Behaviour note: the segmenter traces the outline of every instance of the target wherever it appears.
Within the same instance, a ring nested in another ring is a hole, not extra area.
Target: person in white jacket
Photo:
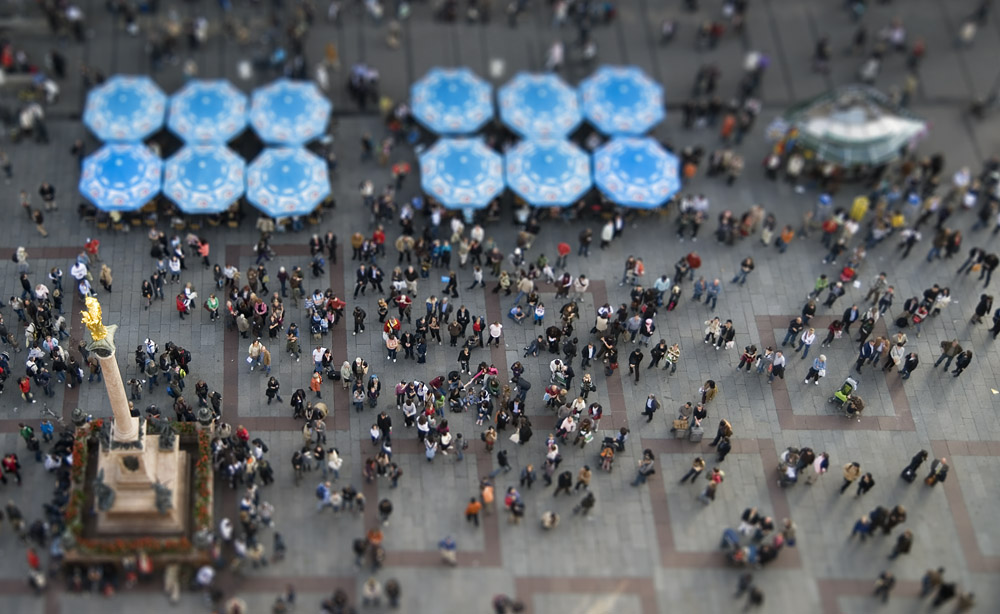
[[[336,448],[330,448],[327,452],[327,462],[326,467],[329,472],[333,474],[333,480],[339,480],[339,473],[343,463],[343,460]],[[324,478],[326,478],[326,473],[324,473]]]
[[[810,347],[814,343],[816,336],[814,328],[809,328],[800,335],[798,347],[793,351],[798,352],[803,349],[801,357],[803,360],[807,357]]]

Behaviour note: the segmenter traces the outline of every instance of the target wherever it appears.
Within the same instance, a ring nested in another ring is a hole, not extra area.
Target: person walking
[[[840,490],[840,494],[842,494],[860,477],[860,464],[857,462],[851,462],[844,465],[843,470],[843,474],[844,482]]]
[[[717,455],[716,462],[719,463],[723,462],[725,458],[731,450],[732,448],[731,442],[729,437],[723,437],[717,447]]]
[[[519,482],[520,486],[525,488],[530,489],[532,485],[537,479],[536,473],[533,464],[529,463],[521,470]]]
[[[480,519],[479,515],[483,508],[483,506],[476,497],[472,497],[469,502],[465,510],[465,517],[468,523],[473,524],[477,529],[480,525]]]
[[[914,352],[910,352],[905,358],[900,372],[902,380],[907,380],[919,364],[919,360],[917,354]]]
[[[654,394],[649,394],[646,401],[644,410],[641,414],[647,417],[647,423],[651,422],[654,414],[658,409],[660,405]]]
[[[892,560],[903,554],[908,554],[912,548],[913,540],[913,534],[911,530],[906,530],[901,534],[899,535],[891,553],[888,558]]]
[[[48,237],[48,232],[44,226],[44,216],[41,210],[35,209],[31,214],[32,220],[35,224],[37,232],[43,237]]]
[[[654,465],[655,457],[652,451],[648,448],[644,450],[642,459],[638,463],[637,475],[631,484],[634,487],[644,484],[651,475],[655,474],[655,469]]]
[[[874,486],[875,482],[871,473],[867,471],[860,479],[858,484],[858,488],[856,498],[861,496],[865,494]]]
[[[713,311],[716,309],[717,301],[722,289],[720,279],[716,278],[710,283],[709,283],[706,289],[706,293],[705,304]]]
[[[799,344],[794,351],[797,352],[804,350],[801,355],[801,359],[805,359],[807,356],[810,349],[816,338],[815,328],[809,328],[802,333],[799,338]]]
[[[806,476],[806,484],[813,485],[817,479],[828,471],[829,467],[829,454],[824,452],[815,458],[812,464],[813,471]]]
[[[889,595],[896,582],[895,576],[890,572],[886,571],[882,571],[879,575],[875,583],[874,595],[882,599],[882,603],[887,603],[889,599]]]
[[[269,405],[275,399],[280,403],[283,401],[279,393],[280,385],[276,378],[271,377],[268,382],[265,393],[267,398],[267,404]]]
[[[596,504],[596,497],[593,491],[588,491],[584,498],[580,502],[578,505],[573,508],[573,513],[582,515],[583,516],[588,516],[590,512]]]
[[[928,454],[926,450],[921,450],[913,456],[910,462],[902,471],[900,477],[908,482],[912,483],[916,476],[917,471],[924,461],[928,458]]]
[[[741,262],[739,270],[731,281],[731,283],[738,283],[741,285],[745,284],[748,275],[755,267],[753,259],[751,257],[747,257]]]
[[[959,377],[964,370],[971,364],[973,354],[972,350],[967,350],[959,355],[956,361],[956,367],[952,372],[953,377]]]
[[[629,373],[630,375],[634,373],[635,377],[635,383],[639,383],[640,368],[641,363],[644,358],[644,354],[640,348],[637,348],[630,353],[628,361],[629,365]]]
[[[717,446],[722,439],[730,437],[733,435],[733,431],[731,423],[727,419],[722,419],[719,423],[716,435],[712,442],[708,445],[711,447]]]
[[[695,484],[698,477],[706,467],[704,459],[700,457],[696,457],[693,461],[691,467],[688,471],[678,482],[682,484],[686,482],[690,477],[691,484]]]
[[[776,351],[774,354],[769,366],[770,374],[769,373],[768,383],[772,383],[776,376],[784,380],[784,372],[786,363],[786,359],[781,351]]]
[[[925,484],[930,487],[934,486],[939,482],[943,482],[946,480],[949,468],[946,458],[942,458],[933,460],[930,468],[930,472],[925,479]]]
[[[815,386],[819,384],[819,379],[825,376],[826,372],[826,356],[822,354],[815,359],[806,376],[804,383],[808,384],[809,380],[813,378]]]
[[[708,478],[708,483],[698,496],[698,500],[707,505],[714,501],[718,487],[722,482],[725,474],[718,467],[714,467]]]
[[[964,352],[964,351],[958,339],[954,339],[950,341],[942,341],[940,345],[942,352],[940,356],[934,364],[933,368],[937,368],[942,362],[945,362],[945,372],[949,369],[953,360],[958,356]]]
[[[573,485],[573,477],[571,471],[562,471],[557,478],[557,487],[553,494],[555,498],[560,492],[564,492],[568,495],[571,495],[571,488]]]

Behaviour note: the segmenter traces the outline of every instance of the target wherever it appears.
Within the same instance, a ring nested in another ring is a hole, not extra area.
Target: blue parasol
[[[81,176],[78,186],[80,193],[100,209],[106,211],[131,211],[139,209],[160,192],[162,162],[149,148],[141,144],[107,144],[84,160]]]
[[[166,96],[150,78],[143,76],[118,76],[110,77],[104,84],[91,90],[88,94],[83,116],[83,123],[101,140],[110,142],[121,141],[134,142],[142,140],[158,130],[163,124],[167,100]]]
[[[465,68],[450,69],[434,68],[411,87],[411,111],[414,117],[430,130],[439,134],[467,134],[475,132],[494,116],[491,85]]]
[[[655,140],[648,138],[619,137],[614,139],[594,153],[594,182],[607,198],[620,205],[639,208],[657,208],[681,189],[678,158],[664,150]]]
[[[279,217],[307,215],[331,192],[326,164],[317,156],[302,148],[276,148],[264,150],[250,165],[247,172],[247,199],[256,207],[271,217]]]
[[[447,208],[460,208],[471,209],[484,207],[504,189],[502,157],[477,139],[441,139],[420,158],[421,184],[424,191]]]
[[[255,131],[265,143],[287,145],[301,145],[324,134],[332,108],[331,104],[323,95],[314,83],[284,79],[280,79],[268,85],[255,90],[253,94],[249,119]]]
[[[498,98],[499,114],[504,123],[524,138],[559,138],[567,136],[581,123],[582,117],[577,92],[555,75],[550,73],[544,74],[520,73],[509,82],[499,89]]]
[[[226,80],[194,80],[185,85],[180,91],[171,97],[169,110],[168,127],[184,141],[190,143],[225,143],[237,135],[245,128],[247,121],[247,97]]]
[[[190,145],[185,147],[167,161],[164,168],[163,193],[176,203],[183,212],[191,214],[212,214],[224,211],[244,193],[245,161],[223,145]]]
[[[567,206],[581,198],[592,186],[589,156],[578,147],[565,140],[539,140],[521,142],[506,153],[506,177],[509,187],[532,206]]]
[[[580,92],[584,113],[589,121],[602,133],[610,135],[642,135],[665,117],[662,87],[646,75],[640,68],[603,66],[580,84]]]

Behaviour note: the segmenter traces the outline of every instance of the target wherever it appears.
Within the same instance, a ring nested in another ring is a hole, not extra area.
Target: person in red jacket
[[[568,256],[572,250],[571,246],[565,242],[560,242],[557,246],[558,257],[555,264],[555,269],[564,269],[566,266]]]
[[[31,391],[31,383],[29,377],[21,377],[18,381],[19,388],[24,401],[33,403],[37,402],[33,398]]]
[[[700,257],[696,252],[693,251],[686,255],[686,259],[689,269],[689,279],[694,279],[694,275],[696,270],[700,268],[702,261]]]
[[[386,238],[384,230],[382,225],[379,225],[373,233],[372,240],[375,244],[377,253],[382,256],[386,255],[384,246]]]
[[[100,261],[99,253],[99,249],[100,241],[96,239],[87,238],[84,247],[86,252],[91,259],[98,261]]]
[[[187,300],[183,293],[179,293],[176,297],[176,308],[178,312],[181,320],[183,320],[185,315],[189,312]]]

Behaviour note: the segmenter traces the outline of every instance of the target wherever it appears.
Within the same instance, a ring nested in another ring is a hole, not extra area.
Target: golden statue
[[[83,324],[87,327],[94,342],[102,340],[107,336],[108,332],[102,321],[102,310],[100,304],[96,298],[92,297],[88,297],[84,300],[88,311],[81,312]]]

